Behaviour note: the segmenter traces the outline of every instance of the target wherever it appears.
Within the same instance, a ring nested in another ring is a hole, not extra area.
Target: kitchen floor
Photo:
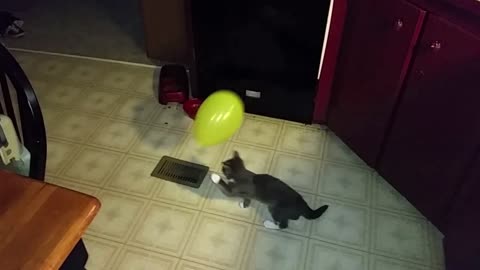
[[[58,0],[43,0],[39,1],[29,0],[32,4],[29,8],[22,11],[14,11],[14,14],[24,20],[25,37],[15,39],[8,38],[0,40],[10,47],[95,57],[140,63],[151,64],[155,61],[148,58],[145,53],[143,21],[140,9],[140,1],[124,0],[72,0],[68,1]]]
[[[128,270],[212,270],[217,269],[274,270],[409,270],[444,269],[440,235],[407,201],[352,153],[333,133],[322,127],[305,125],[248,114],[240,131],[229,141],[221,145],[205,148],[197,146],[191,135],[192,121],[186,117],[180,107],[158,105],[153,92],[156,69],[150,66],[116,63],[81,58],[17,51],[13,52],[30,79],[39,98],[46,123],[48,139],[47,181],[96,196],[102,201],[102,208],[84,237],[90,255],[87,270],[111,269]],[[207,165],[218,173],[221,161],[229,158],[236,149],[244,159],[248,168],[258,173],[269,173],[284,180],[302,194],[312,208],[329,203],[330,209],[316,221],[297,220],[285,231],[264,230],[262,223],[267,214],[265,207],[255,203],[248,209],[239,208],[237,200],[227,199],[207,178],[198,190],[150,177],[150,173],[163,154]]]

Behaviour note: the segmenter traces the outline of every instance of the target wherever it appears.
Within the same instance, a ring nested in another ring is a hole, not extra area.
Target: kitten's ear
[[[234,158],[240,158],[240,156],[238,152],[239,151],[234,151]]]

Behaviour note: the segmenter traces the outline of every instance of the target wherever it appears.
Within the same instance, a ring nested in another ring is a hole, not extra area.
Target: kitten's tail
[[[324,205],[319,208],[315,210],[313,210],[309,208],[304,216],[306,219],[310,219],[311,220],[319,218],[328,208],[328,205]]]

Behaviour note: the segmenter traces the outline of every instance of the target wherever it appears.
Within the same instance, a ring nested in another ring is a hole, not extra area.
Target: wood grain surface
[[[99,200],[91,196],[39,181],[26,178],[0,170],[0,269],[4,270],[17,269],[39,270],[48,269],[58,269],[80,238],[100,208]]]

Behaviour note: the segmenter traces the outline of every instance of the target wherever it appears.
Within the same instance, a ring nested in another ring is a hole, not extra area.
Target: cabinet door
[[[349,8],[337,71],[333,88],[327,123],[330,128],[356,152],[369,166],[374,166],[398,96],[400,87],[406,72],[413,48],[416,42],[424,18],[425,12],[405,1],[384,1],[370,0],[368,1],[350,1]]]
[[[446,236],[444,243],[445,249],[446,266],[448,270],[453,270],[457,269],[466,270],[476,270],[480,269],[480,261],[477,256],[480,254],[480,198],[480,152],[477,152],[477,157],[470,169],[465,182],[462,186],[460,193],[456,197],[448,217],[448,226],[445,234]]]
[[[190,38],[188,17],[186,13],[186,8],[187,0],[164,0],[160,1],[154,0],[141,0],[141,10],[143,18],[144,33],[145,39],[145,45],[148,57],[158,59],[167,62],[178,62],[188,64],[192,62],[192,50],[190,42]]]
[[[472,160],[480,140],[480,39],[443,19],[430,15],[425,27],[403,96],[395,117],[390,134],[386,142],[384,152],[379,162],[378,171],[424,214],[442,230],[445,215],[460,184],[468,165]]]

